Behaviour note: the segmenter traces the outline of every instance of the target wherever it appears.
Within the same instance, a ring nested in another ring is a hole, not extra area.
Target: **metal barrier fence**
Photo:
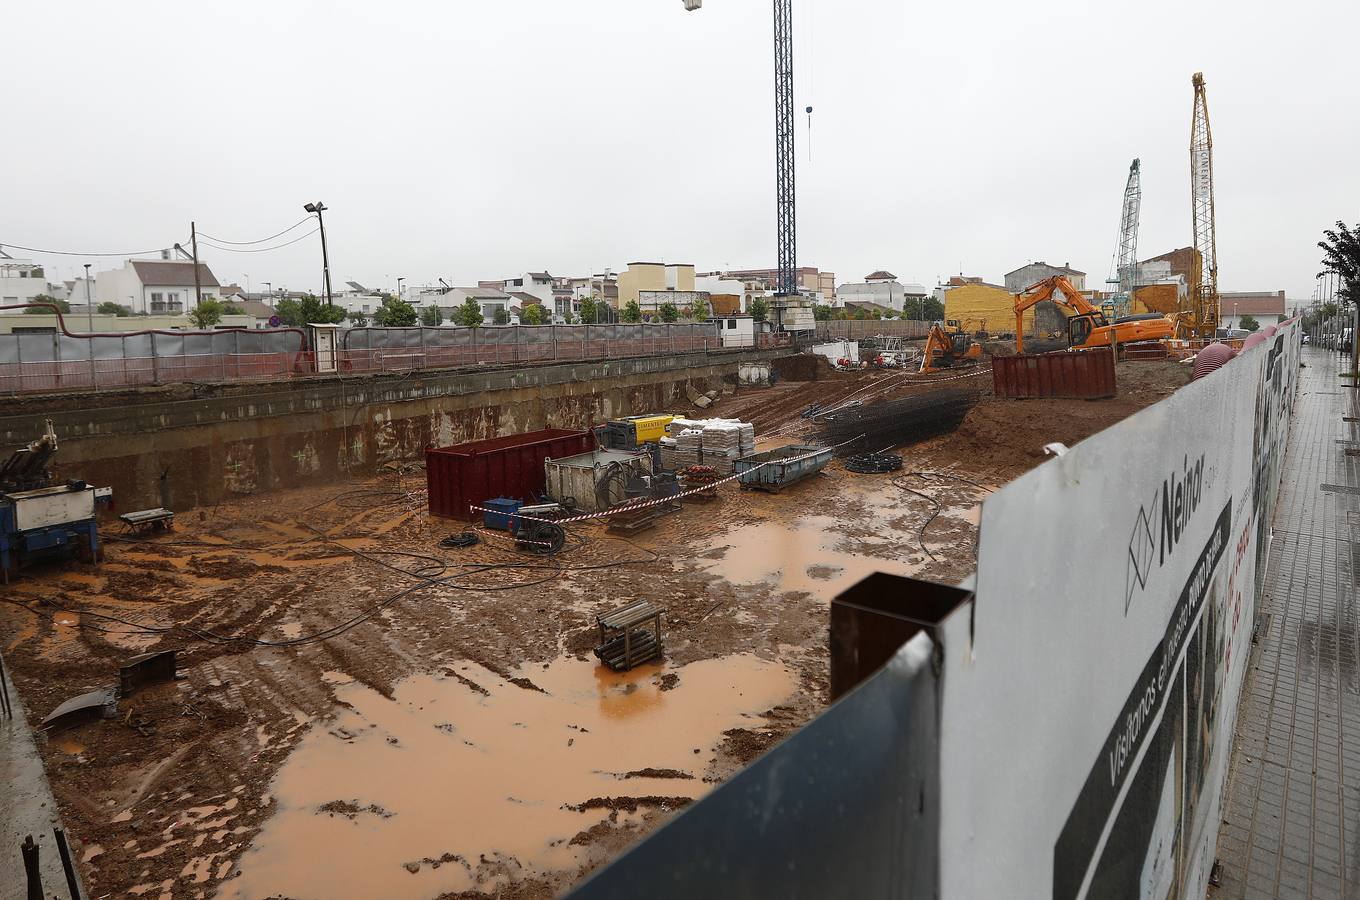
[[[908,320],[866,320],[822,320],[816,322],[816,336],[818,340],[855,339],[880,335],[903,337],[924,337],[929,333],[931,322]]]
[[[45,392],[107,390],[180,382],[221,383],[273,380],[317,374],[314,354],[302,349],[301,333],[218,332],[209,334],[100,336],[49,334],[0,335],[0,393],[12,395]],[[494,326],[482,328],[355,328],[342,331],[334,357],[338,372],[370,373],[617,358],[724,350],[723,343],[712,325],[617,324],[580,326]],[[793,334],[760,333],[744,346],[765,349],[794,346]]]

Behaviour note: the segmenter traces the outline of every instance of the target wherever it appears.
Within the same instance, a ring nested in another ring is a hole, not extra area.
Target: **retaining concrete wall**
[[[686,354],[474,372],[444,373],[413,372],[390,376],[341,377],[191,399],[88,396],[79,408],[28,412],[0,417],[0,439],[15,449],[40,435],[45,417],[52,417],[60,442],[58,475],[114,487],[114,507],[122,512],[166,503],[177,511],[212,504],[226,497],[370,472],[387,462],[419,457],[426,445],[444,445],[550,427],[586,428],[612,417],[678,408],[686,403],[686,384],[706,391],[736,380],[741,365],[768,364],[780,351],[750,351]]]

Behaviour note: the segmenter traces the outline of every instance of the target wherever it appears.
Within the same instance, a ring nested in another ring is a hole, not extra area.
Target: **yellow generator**
[[[675,417],[671,415],[647,415],[627,417],[617,420],[611,420],[599,429],[600,441],[603,446],[611,449],[624,450],[636,449],[646,444],[659,442],[666,432],[666,427]]]

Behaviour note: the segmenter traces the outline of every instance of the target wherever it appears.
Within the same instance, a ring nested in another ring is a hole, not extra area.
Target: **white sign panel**
[[[1214,852],[1237,704],[1255,612],[1257,573],[1274,501],[1296,377],[1301,330],[1294,322],[1220,370],[1077,446],[997,492],[983,506],[974,617],[967,632],[947,634],[943,676],[941,897],[1139,898],[1203,897]]]

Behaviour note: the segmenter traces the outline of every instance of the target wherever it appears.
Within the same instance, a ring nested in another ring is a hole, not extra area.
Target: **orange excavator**
[[[1119,344],[1164,340],[1174,336],[1175,324],[1170,318],[1156,313],[1138,314],[1116,318],[1113,324],[1109,323],[1104,313],[1089,302],[1064,276],[1057,275],[1038,283],[1014,297],[1016,320],[1016,353],[1023,353],[1023,314],[1038,303],[1051,300],[1072,309],[1075,313],[1067,319],[1068,345],[1075,350],[1109,346],[1113,340]]]
[[[982,351],[981,345],[973,341],[956,320],[950,320],[945,323],[936,322],[932,326],[928,335],[919,373],[928,374],[945,369],[976,364],[980,360]]]

